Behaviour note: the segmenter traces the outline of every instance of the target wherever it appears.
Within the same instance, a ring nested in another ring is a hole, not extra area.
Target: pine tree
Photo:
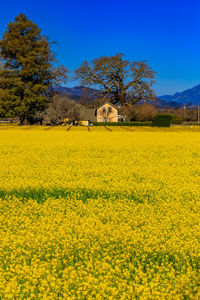
[[[67,78],[67,69],[63,67],[59,68],[54,68],[53,64],[55,60],[55,57],[51,50],[47,37],[41,35],[41,31],[36,24],[26,18],[25,14],[21,14],[16,17],[14,22],[10,22],[0,42],[0,57],[1,61],[0,72],[0,114],[9,117],[18,117],[21,124],[33,123],[34,121],[35,114],[44,110],[48,101],[49,101],[54,83],[58,80]]]

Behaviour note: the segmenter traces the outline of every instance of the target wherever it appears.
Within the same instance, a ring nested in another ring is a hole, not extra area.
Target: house
[[[101,106],[97,108],[95,114],[96,112],[97,122],[118,122],[118,108],[114,105],[109,102],[105,102],[105,103],[101,105]]]
[[[98,122],[124,122],[126,121],[126,117],[121,115],[119,115],[119,108],[107,101],[96,109],[86,108],[83,113],[82,120],[80,123],[82,125],[88,126],[91,124],[89,123]]]

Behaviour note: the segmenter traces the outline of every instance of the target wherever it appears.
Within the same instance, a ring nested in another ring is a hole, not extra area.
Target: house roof
[[[95,109],[90,109],[86,108],[84,111],[83,117],[81,117],[85,120],[90,120],[91,122],[95,122],[96,120],[95,113]]]
[[[100,108],[106,104],[108,104],[113,107],[118,111],[118,108],[114,105],[108,101],[105,102],[99,106],[96,110],[100,109]]]

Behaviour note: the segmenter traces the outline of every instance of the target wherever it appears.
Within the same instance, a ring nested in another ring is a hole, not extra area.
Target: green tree
[[[9,117],[18,117],[21,124],[33,123],[34,121],[35,114],[44,110],[48,102],[51,97],[53,85],[61,81],[66,81],[68,70],[63,66],[54,68],[55,56],[50,48],[50,44],[47,37],[41,35],[41,31],[36,24],[26,18],[25,14],[21,14],[16,17],[14,22],[10,22],[0,42],[0,57],[1,61],[0,74],[0,114]]]
[[[108,100],[114,104],[120,103],[124,106],[132,107],[133,105],[141,100],[151,100],[155,97],[151,87],[154,81],[155,72],[149,67],[145,61],[137,62],[132,62],[123,59],[123,54],[117,54],[114,56],[103,56],[99,58],[94,59],[90,65],[88,61],[83,62],[81,66],[75,72],[76,79],[80,79],[82,84],[91,87],[96,87],[99,91],[98,98]]]

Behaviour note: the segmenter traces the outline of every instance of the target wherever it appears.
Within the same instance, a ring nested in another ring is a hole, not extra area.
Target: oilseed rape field
[[[200,299],[200,133],[200,129],[174,127],[167,129],[146,128],[94,127],[73,127],[69,130],[63,127],[0,126],[0,299]]]

